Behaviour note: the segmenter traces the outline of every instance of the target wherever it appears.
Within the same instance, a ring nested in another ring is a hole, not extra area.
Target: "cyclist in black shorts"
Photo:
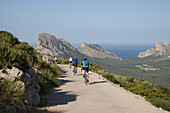
[[[73,71],[75,66],[76,68],[76,74],[77,72],[78,61],[76,57],[73,59]]]
[[[87,78],[89,82],[89,75],[88,77],[89,67],[89,63],[86,58],[84,58],[81,64],[81,67],[83,71],[86,70],[87,74]],[[85,74],[85,73],[84,72],[84,74]]]

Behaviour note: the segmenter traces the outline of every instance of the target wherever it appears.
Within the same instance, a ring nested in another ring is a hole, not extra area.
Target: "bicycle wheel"
[[[86,70],[84,70],[84,75],[85,83],[87,86],[88,82],[87,77]]]
[[[74,69],[73,72],[75,76],[76,74],[76,67],[74,65]]]

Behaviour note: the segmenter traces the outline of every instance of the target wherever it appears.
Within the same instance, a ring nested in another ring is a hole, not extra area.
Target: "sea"
[[[155,44],[97,44],[99,45],[105,50],[113,53],[119,57],[124,59],[129,58],[137,58],[140,52],[143,52],[151,48],[155,48]],[[75,46],[79,46],[82,44],[72,44],[75,48]]]
[[[155,44],[100,44],[101,47],[106,50],[115,54],[119,57],[124,59],[129,58],[137,58],[140,52],[143,52],[151,48],[155,48]]]

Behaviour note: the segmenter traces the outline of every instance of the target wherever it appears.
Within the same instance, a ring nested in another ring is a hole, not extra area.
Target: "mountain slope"
[[[57,38],[53,35],[45,33],[42,33],[38,35],[37,42],[35,48],[38,52],[52,56],[57,56],[59,58],[63,59],[67,59],[71,56],[72,57],[78,57],[80,59],[84,59],[82,58],[86,57],[91,61],[96,58],[103,59],[108,58],[114,60],[120,60],[122,59],[118,57],[114,54],[107,51],[106,51],[98,45],[94,44],[88,44],[84,43],[79,47],[76,48],[72,46],[69,42],[63,39],[59,38]]]
[[[38,35],[37,43],[36,44],[35,48],[38,52],[52,56],[57,56],[59,58],[65,59],[70,57],[70,56],[72,57],[76,56],[80,58],[82,56],[84,56],[82,54],[78,52],[76,48],[73,47],[70,43],[63,39],[59,38],[58,39],[53,35],[45,33],[42,33]]]
[[[152,48],[147,50],[148,51],[142,52],[140,52],[138,56],[140,58],[142,58],[153,55],[155,56],[162,55],[160,56],[165,55],[167,56],[170,55],[170,43],[167,42],[164,44],[160,42],[157,42],[156,44],[156,48]]]
[[[120,60],[122,59],[118,57],[114,54],[110,52],[106,51],[100,46],[96,44],[88,44],[83,42],[81,46],[80,47],[76,47],[79,52],[85,54],[90,57],[101,58],[106,58]]]

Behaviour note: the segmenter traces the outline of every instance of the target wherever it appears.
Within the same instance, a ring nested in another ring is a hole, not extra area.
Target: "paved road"
[[[170,113],[168,112],[155,107],[141,97],[137,95],[131,93],[118,86],[111,83],[105,80],[97,78],[100,77],[96,74],[92,72],[89,73],[90,79],[90,83],[89,85],[85,85],[84,80],[82,76],[82,73],[79,68],[78,71],[77,76],[74,76],[72,71],[73,70],[69,69],[68,65],[59,65],[60,68],[64,71],[65,71],[63,75],[60,79],[61,85],[59,88],[54,88],[51,92],[50,91],[48,96],[49,102],[47,110],[54,112],[65,113]]]

